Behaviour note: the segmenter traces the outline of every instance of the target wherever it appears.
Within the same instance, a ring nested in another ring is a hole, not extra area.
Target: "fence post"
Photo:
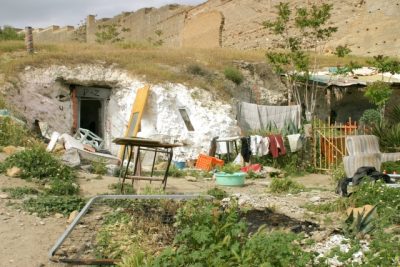
[[[28,26],[26,27],[25,28],[25,41],[27,52],[31,54],[34,52],[33,41],[32,27]]]

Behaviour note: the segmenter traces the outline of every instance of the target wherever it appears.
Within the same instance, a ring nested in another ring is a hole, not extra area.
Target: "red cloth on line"
[[[268,136],[269,140],[269,150],[272,155],[273,158],[277,158],[279,154],[277,141],[274,135],[270,135]]]
[[[284,145],[282,136],[278,134],[279,135],[270,135],[268,136],[269,140],[269,150],[271,153],[273,158],[277,158],[280,154],[282,156],[286,154],[286,149]]]
[[[284,145],[283,139],[281,135],[275,135],[275,137],[279,145],[279,147],[280,153],[278,153],[282,156],[286,154],[286,149]]]

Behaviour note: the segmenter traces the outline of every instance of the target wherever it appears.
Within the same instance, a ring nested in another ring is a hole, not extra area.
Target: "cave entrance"
[[[80,99],[80,111],[79,128],[87,129],[91,131],[102,138],[104,129],[103,128],[104,106],[101,100],[93,99]]]
[[[104,139],[105,131],[105,126],[106,108],[107,100],[109,100],[111,90],[106,88],[85,87],[79,86],[76,89],[76,94],[78,102],[78,109],[77,124],[78,128],[82,128],[87,129],[91,131],[100,137]]]

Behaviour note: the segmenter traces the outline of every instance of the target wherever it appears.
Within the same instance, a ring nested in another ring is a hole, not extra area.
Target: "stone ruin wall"
[[[150,38],[152,42],[162,39],[165,45],[173,47],[180,46],[181,33],[183,28],[186,14],[187,6],[173,5],[168,5],[157,9],[155,8],[144,8],[134,12],[125,12],[111,19],[95,21],[94,16],[88,16],[87,23],[87,33],[86,38],[88,43],[92,43],[96,42],[96,33],[101,25],[116,25],[120,34],[118,35],[127,41],[142,43],[148,42]],[[157,36],[156,31],[161,31],[161,35]]]
[[[241,49],[265,49],[272,46],[275,41],[261,25],[264,20],[272,19],[276,16],[274,7],[282,0],[210,0],[195,7],[176,5],[169,5],[159,8],[146,8],[133,12],[126,12],[110,19],[95,20],[93,16],[88,16],[86,38],[89,43],[95,42],[95,34],[99,25],[116,23],[122,36],[126,41],[139,42],[147,42],[150,37],[153,42],[161,38],[167,47],[191,47],[204,48],[227,47]],[[355,55],[370,55],[383,54],[397,56],[400,50],[400,27],[396,27],[400,22],[400,0],[386,0],[382,1],[366,0],[343,0],[339,2],[332,0],[325,1],[334,4],[334,9],[332,13],[332,26],[337,26],[339,30],[327,45],[325,51],[329,53],[338,45],[348,44]],[[65,42],[74,40],[73,30],[52,27],[48,29],[35,31],[34,38],[36,42]],[[318,0],[292,0],[291,3],[299,5],[310,4]],[[154,33],[158,30],[163,31],[160,38]],[[125,32],[121,29],[130,29]]]
[[[76,41],[77,39],[77,35],[74,27],[72,26],[61,27],[54,25],[44,29],[35,29],[33,32],[34,43],[63,43],[67,42]]]

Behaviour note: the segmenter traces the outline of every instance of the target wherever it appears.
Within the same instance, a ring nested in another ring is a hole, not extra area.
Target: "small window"
[[[191,122],[188,114],[186,109],[185,108],[181,108],[180,107],[179,112],[185,124],[188,131],[194,131],[194,128]]]

